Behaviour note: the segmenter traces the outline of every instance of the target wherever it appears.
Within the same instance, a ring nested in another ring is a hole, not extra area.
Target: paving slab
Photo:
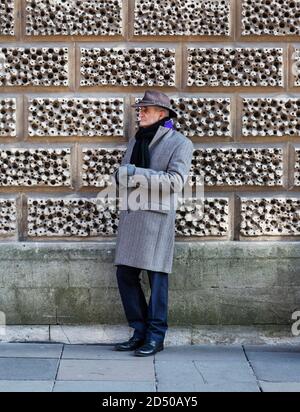
[[[58,369],[59,360],[55,359],[46,359],[24,358],[0,358],[0,380],[54,380]]]
[[[195,391],[202,390],[203,384],[214,385],[223,385],[246,383],[257,386],[255,375],[246,360],[215,360],[205,361],[191,360],[172,362],[169,361],[156,359],[155,364],[158,388],[175,386],[179,391],[181,387],[186,391]]]
[[[243,349],[241,345],[184,345],[179,347],[167,347],[162,351],[155,354],[156,359],[161,360],[169,360],[173,361],[179,358],[182,360],[217,360],[221,359],[234,360],[245,360],[245,355]]]
[[[177,360],[176,362],[172,362],[164,360],[160,360],[156,359],[155,362],[156,378],[158,387],[158,391],[166,385],[169,387],[180,388],[185,388],[182,390],[189,391],[197,391],[197,388],[204,384],[205,382],[201,374],[197,369],[195,365],[193,360]]]
[[[53,388],[54,385],[54,381],[37,381],[33,380],[29,381],[23,380],[3,380],[1,381],[0,382],[0,392],[51,392]]]
[[[300,357],[298,353],[288,352],[278,352],[246,351],[247,355],[252,366],[255,374],[259,380],[273,382],[300,382]]]
[[[168,383],[163,383],[158,385],[158,392],[189,392],[193,391],[198,392],[260,392],[259,388],[256,384],[252,383],[243,383],[211,384],[206,384],[198,385],[192,390],[193,386],[188,384],[184,385],[172,385]]]
[[[261,387],[263,392],[300,392],[300,383],[290,382],[269,382],[259,381]]]
[[[133,381],[135,382],[115,381],[56,381],[53,391],[56,392],[156,392],[155,384],[150,382],[141,382]]]
[[[203,377],[204,381],[209,384],[244,383],[251,383],[256,384],[256,377],[253,372],[249,364],[246,360],[229,360],[231,361],[226,360],[214,360],[204,361],[194,360],[195,366],[199,371]]]
[[[300,353],[300,344],[267,344],[263,345],[243,345],[246,352],[285,352]]]
[[[152,361],[152,363],[147,360],[134,358],[134,360],[84,360],[62,359],[60,363],[57,380],[87,380],[91,381],[98,380],[137,381],[155,381],[154,366]]]
[[[59,358],[62,352],[63,346],[62,344],[50,344],[48,343],[44,344],[38,343],[0,343],[0,357],[7,357],[38,358]]]
[[[110,360],[116,359],[125,360],[135,360],[138,358],[134,356],[134,351],[115,351],[114,346],[110,345],[65,345],[64,350],[62,355],[62,359],[103,359]],[[153,356],[143,358],[143,361],[147,361],[153,364]]]
[[[38,342],[36,343],[0,343],[0,392],[141,392],[260,392],[300,392],[300,348],[296,345],[284,344],[270,345],[230,345],[212,344],[173,346],[165,346],[164,350],[152,356],[141,358],[134,356],[134,351],[114,351],[114,344],[60,344]]]

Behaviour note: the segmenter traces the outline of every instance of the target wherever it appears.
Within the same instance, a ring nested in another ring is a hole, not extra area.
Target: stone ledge
[[[175,252],[179,252],[191,250],[196,251],[203,257],[215,257],[217,248],[219,258],[227,258],[231,256],[238,257],[246,257],[250,258],[257,257],[279,258],[281,253],[286,257],[300,257],[300,243],[297,241],[255,241],[250,242],[246,241],[231,241],[227,242],[221,241],[210,241],[205,240],[201,241],[175,241]],[[63,252],[82,253],[82,256],[78,255],[68,255],[68,257],[76,259],[85,259],[89,256],[94,257],[96,252],[106,251],[109,255],[115,248],[115,241],[108,241],[84,241],[80,242],[70,241],[43,241],[37,242],[33,241],[27,242],[12,242],[0,241],[0,259],[4,258],[23,259],[31,251],[30,258],[34,257],[40,260],[42,256],[38,253],[44,253],[48,251],[52,253],[56,250],[59,253]]]
[[[168,346],[175,346],[192,344],[270,344],[268,345],[277,344],[299,345],[300,341],[300,337],[292,336],[289,325],[268,325],[244,326],[235,325],[225,326],[196,325],[192,327],[176,327],[170,326],[166,334],[165,343]],[[133,330],[124,324],[116,325],[98,325],[8,325],[4,328],[6,333],[0,333],[0,342],[46,342],[72,344],[112,344],[128,339],[132,334]]]
[[[292,323],[292,313],[299,310],[300,282],[300,253],[299,242],[209,242],[182,242],[175,243],[173,272],[169,276],[169,324],[175,327],[190,327],[194,325],[236,326],[271,325],[288,325]],[[114,264],[115,241],[100,242],[0,242],[0,310],[5,316],[6,325],[63,325],[124,324],[126,321],[116,281],[116,268]],[[142,272],[141,280],[147,299],[150,293],[146,270]]]

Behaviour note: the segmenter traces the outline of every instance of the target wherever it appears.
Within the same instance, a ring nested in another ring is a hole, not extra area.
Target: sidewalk
[[[300,347],[295,345],[199,345],[165,346],[164,350],[154,355],[142,358],[133,356],[133,352],[121,352],[113,351],[113,345],[75,345],[56,343],[0,343],[0,392],[12,391],[47,392],[54,391],[67,392],[72,391],[115,392],[172,392],[189,391],[193,392],[226,391],[244,392],[275,391],[300,391]]]

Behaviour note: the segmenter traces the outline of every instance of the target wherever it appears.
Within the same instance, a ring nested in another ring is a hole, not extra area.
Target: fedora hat
[[[162,107],[170,111],[170,117],[177,117],[178,115],[171,107],[171,105],[169,97],[165,94],[161,92],[148,90],[149,91],[146,91],[142,99],[138,103],[131,105],[131,107],[138,108],[138,107],[153,106],[157,106]]]

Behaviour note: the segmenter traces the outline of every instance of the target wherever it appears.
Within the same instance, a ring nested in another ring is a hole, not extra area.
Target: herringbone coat
[[[146,183],[159,181],[162,188],[172,186],[171,192],[167,190],[165,195],[164,189],[161,190],[162,198],[157,200],[151,198],[142,204],[139,209],[133,210],[128,205],[126,210],[120,210],[114,263],[114,267],[120,264],[148,270],[168,273],[172,272],[175,237],[175,224],[176,210],[178,203],[178,194],[186,184],[191,165],[194,146],[192,142],[181,133],[177,131],[160,126],[149,145],[150,159],[150,164],[149,168],[136,167],[135,173],[128,181],[121,178],[128,169],[123,165],[129,163],[136,138],[130,138],[119,168],[119,182],[115,180],[116,170],[113,175],[113,183],[120,188],[127,188],[126,201],[132,190],[136,189],[138,183],[140,191],[148,191]]]

